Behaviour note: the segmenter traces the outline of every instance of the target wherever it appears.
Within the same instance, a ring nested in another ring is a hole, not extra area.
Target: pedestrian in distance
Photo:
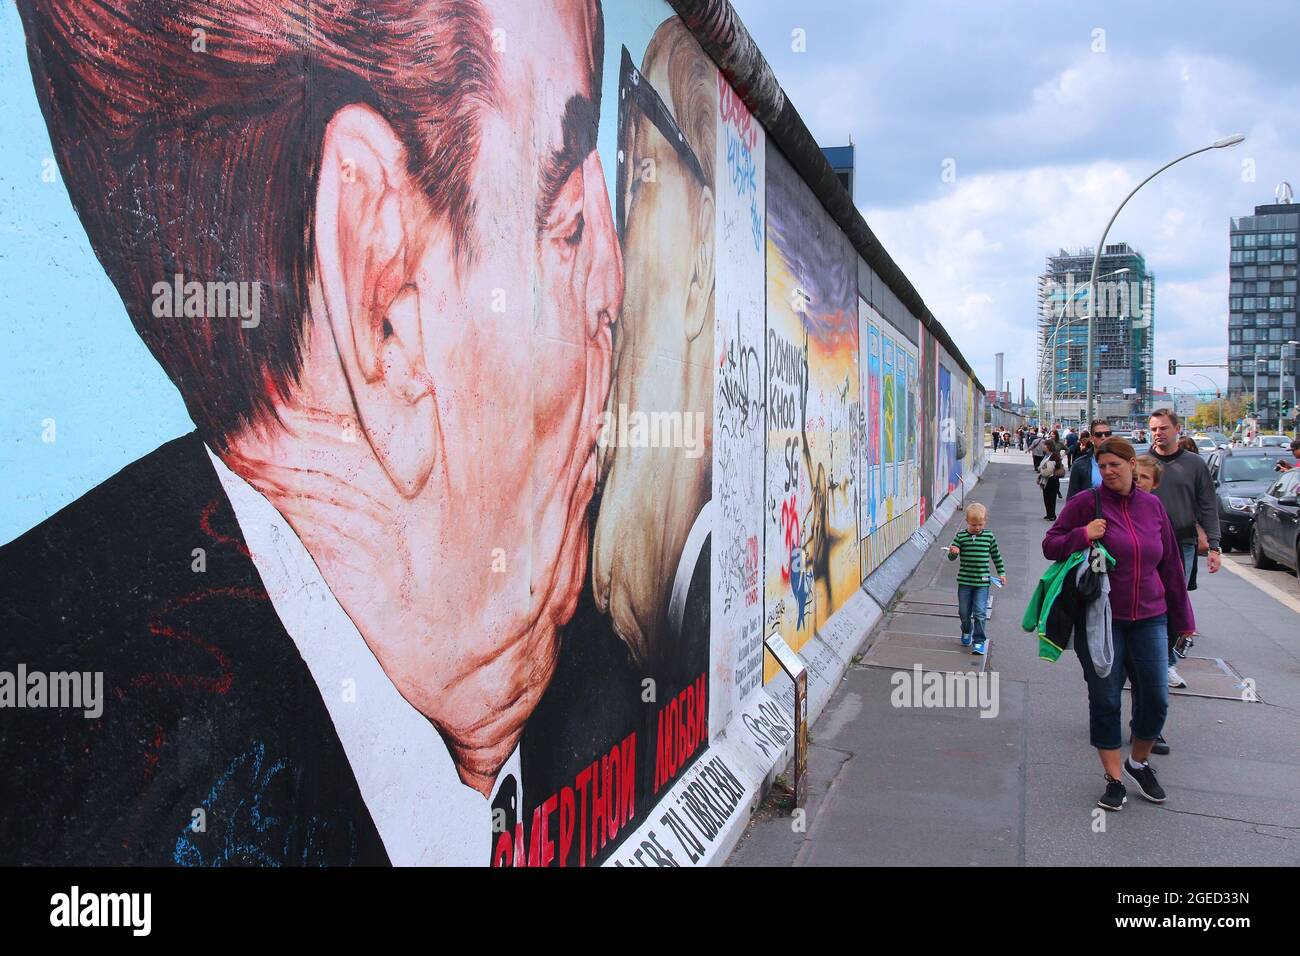
[[[1060,494],[1060,481],[1067,473],[1063,458],[1063,452],[1057,442],[1049,441],[1044,444],[1044,455],[1038,467],[1038,482],[1042,489],[1045,512],[1044,519],[1054,521],[1056,517],[1056,504]]]
[[[1287,471],[1293,468],[1300,466],[1300,437],[1290,442],[1289,448],[1295,460],[1290,462],[1283,459],[1279,459],[1275,466],[1275,470],[1281,472]]]
[[[1124,780],[1137,786],[1139,793],[1150,802],[1163,803],[1167,797],[1147,759],[1162,733],[1168,709],[1168,687],[1165,678],[1167,631],[1190,636],[1196,629],[1173,525],[1157,497],[1141,489],[1137,481],[1137,457],[1128,441],[1112,437],[1098,445],[1095,454],[1102,477],[1102,486],[1068,501],[1042,543],[1044,558],[1061,561],[1099,541],[1115,562],[1108,572],[1113,654],[1105,676],[1100,675],[1085,641],[1074,641],[1088,687],[1089,734],[1103,767],[1107,787],[1097,805],[1108,811],[1118,811],[1128,802]],[[1132,686],[1132,743],[1129,758],[1123,756],[1122,699],[1126,677]]]
[[[1072,468],[1076,460],[1088,450],[1092,443],[1091,431],[1084,429],[1079,432],[1078,441],[1071,447],[1067,445],[1067,464]]]
[[[1005,567],[996,538],[987,528],[987,510],[985,504],[973,503],[966,507],[967,528],[957,533],[948,550],[948,560],[960,560],[957,577],[958,585],[958,603],[962,645],[972,647],[972,654],[983,655],[987,653],[987,637],[985,629],[990,584],[989,565],[991,560],[996,568],[1000,586],[1004,586],[1007,580]]]
[[[1044,435],[1037,428],[1032,432],[1027,446],[1031,455],[1032,467],[1036,474],[1041,461],[1044,456],[1043,446],[1046,440]]]
[[[998,451],[1001,438],[1000,430],[995,427],[992,431],[991,436],[992,450],[995,454]]]

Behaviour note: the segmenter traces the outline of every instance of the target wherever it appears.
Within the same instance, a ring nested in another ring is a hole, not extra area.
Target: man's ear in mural
[[[692,275],[689,287],[684,318],[686,340],[693,341],[699,335],[706,321],[711,321],[714,286],[714,236],[715,206],[712,190],[704,185],[700,195],[694,232],[695,249],[692,259]]]
[[[425,361],[420,297],[411,271],[428,242],[444,241],[445,230],[427,229],[427,209],[417,185],[409,178],[400,141],[388,122],[367,106],[349,105],[336,113],[325,130],[315,212],[314,236],[316,277],[325,309],[331,331],[361,430],[392,483],[404,496],[413,497],[428,480],[438,453],[435,387]],[[421,236],[421,250],[411,247],[416,235]],[[450,242],[445,261],[451,261]]]

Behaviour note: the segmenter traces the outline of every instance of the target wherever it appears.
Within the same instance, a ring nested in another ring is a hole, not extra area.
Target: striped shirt
[[[953,540],[952,545],[960,549],[960,562],[957,579],[959,585],[980,586],[987,586],[991,583],[988,571],[990,558],[996,567],[999,575],[1005,575],[1005,568],[996,539],[992,533],[986,530],[982,531],[977,535],[973,535],[967,530],[960,530]],[[949,560],[957,560],[950,551],[948,555]]]

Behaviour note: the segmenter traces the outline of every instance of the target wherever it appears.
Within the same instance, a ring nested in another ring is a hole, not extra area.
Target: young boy
[[[1137,458],[1136,484],[1141,490],[1154,494],[1162,476],[1163,464],[1152,455],[1144,455]],[[1157,737],[1151,752],[1158,755],[1168,755],[1172,750],[1162,734]],[[1175,655],[1171,652],[1177,643],[1177,638],[1170,632],[1168,639],[1171,650],[1170,659]],[[1182,680],[1171,663],[1169,672],[1180,681]]]
[[[1159,484],[1163,466],[1159,460],[1150,455],[1145,455],[1138,457],[1136,463],[1137,467],[1136,482],[1139,488],[1149,493],[1155,493],[1155,489]]]
[[[957,577],[958,583],[959,614],[962,631],[961,642],[963,646],[972,646],[972,654],[982,655],[986,653],[987,641],[985,629],[990,582],[989,565],[990,558],[996,567],[1001,584],[1006,584],[1005,566],[995,537],[985,529],[987,521],[987,509],[983,504],[973,503],[966,506],[967,529],[957,533],[949,549],[948,560],[961,559]]]

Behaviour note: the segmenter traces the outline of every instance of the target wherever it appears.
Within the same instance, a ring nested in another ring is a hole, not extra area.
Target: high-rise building
[[[1297,346],[1289,344],[1300,339],[1297,326],[1297,236],[1300,231],[1300,208],[1290,202],[1290,187],[1283,183],[1278,189],[1278,203],[1255,206],[1254,215],[1231,218],[1230,235],[1230,269],[1228,345],[1228,396],[1243,396],[1252,404],[1261,428],[1277,429],[1281,402],[1295,403],[1295,358]]]
[[[849,194],[850,198],[854,198],[855,148],[851,138],[846,146],[822,147],[822,151],[836,176]]]
[[[1148,270],[1142,253],[1123,242],[1105,245],[1098,270],[1098,306],[1093,330],[1094,362],[1094,413],[1117,419],[1139,419],[1149,410],[1153,381],[1154,341],[1154,274]],[[1057,255],[1047,257],[1046,269],[1039,277],[1038,355],[1039,359],[1039,404],[1043,415],[1061,420],[1078,421],[1086,415],[1088,318],[1090,311],[1088,288],[1095,248],[1072,251],[1061,249]]]

